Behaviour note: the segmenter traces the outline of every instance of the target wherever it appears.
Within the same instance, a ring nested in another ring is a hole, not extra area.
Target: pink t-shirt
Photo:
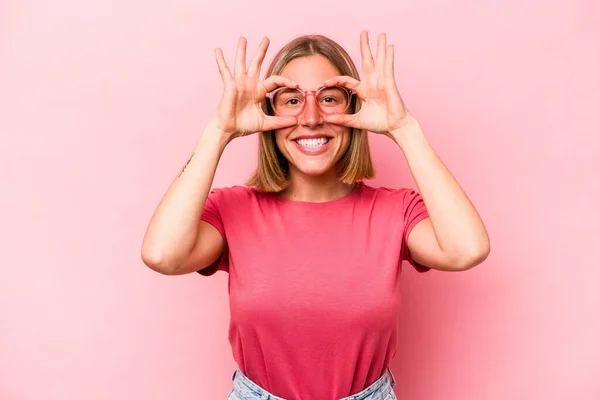
[[[230,324],[229,337],[234,359],[243,373],[260,386],[275,395],[289,400],[333,400],[356,394],[370,385],[384,373],[396,351],[398,319],[401,305],[400,278],[402,260],[406,260],[420,272],[429,270],[410,259],[406,240],[411,229],[428,215],[421,196],[412,189],[374,188],[360,182],[347,197],[323,203],[292,201],[272,193],[265,193],[249,187],[236,186],[211,191],[201,218],[216,227],[226,241],[224,254],[211,266],[197,272],[208,277],[218,270],[229,271]]]

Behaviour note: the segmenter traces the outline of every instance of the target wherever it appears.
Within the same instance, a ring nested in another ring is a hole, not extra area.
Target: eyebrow
[[[325,88],[325,85],[322,85],[317,88],[313,90],[307,90],[299,86],[296,89],[300,89],[301,91],[306,92],[315,92],[323,88]],[[287,88],[287,89],[291,91],[295,90],[295,89]]]
[[[281,91],[295,91],[300,88],[292,88],[286,87],[282,87],[282,90]],[[301,88],[300,90],[302,90]]]

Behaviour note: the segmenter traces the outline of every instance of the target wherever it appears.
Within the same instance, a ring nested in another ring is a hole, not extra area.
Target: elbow
[[[173,263],[166,262],[164,257],[156,251],[142,247],[141,256],[142,262],[148,267],[153,270],[164,275],[176,275],[177,269]]]
[[[454,270],[461,271],[468,270],[483,263],[488,257],[490,253],[490,245],[488,240],[488,242],[464,252],[456,261]]]

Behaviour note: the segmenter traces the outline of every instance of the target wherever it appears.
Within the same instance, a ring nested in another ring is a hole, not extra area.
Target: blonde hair
[[[336,42],[322,35],[305,35],[297,38],[288,43],[276,54],[266,73],[266,77],[280,74],[288,63],[297,58],[318,55],[325,57],[339,71],[340,75],[347,75],[359,80],[357,69],[348,53]],[[289,163],[277,147],[274,130],[259,134],[258,159],[258,167],[245,184],[266,192],[279,192],[286,188],[289,183]],[[371,157],[367,131],[351,128],[349,146],[336,165],[340,177],[340,181],[349,184],[374,177],[375,173]],[[357,96],[354,96],[354,101],[349,112],[354,113],[360,109],[361,103]],[[269,112],[265,101],[264,109]]]

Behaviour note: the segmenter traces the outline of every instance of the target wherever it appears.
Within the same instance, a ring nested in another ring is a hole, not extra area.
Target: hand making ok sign
[[[408,123],[415,120],[409,113],[401,97],[395,82],[394,71],[394,45],[386,45],[386,33],[379,34],[376,59],[373,58],[369,44],[367,31],[361,31],[360,46],[362,58],[363,80],[359,81],[349,76],[339,76],[331,78],[325,82],[325,86],[331,86],[340,85],[353,90],[362,102],[362,108],[355,114],[324,115],[325,120],[330,123],[361,129],[390,136],[392,132],[400,129]]]

